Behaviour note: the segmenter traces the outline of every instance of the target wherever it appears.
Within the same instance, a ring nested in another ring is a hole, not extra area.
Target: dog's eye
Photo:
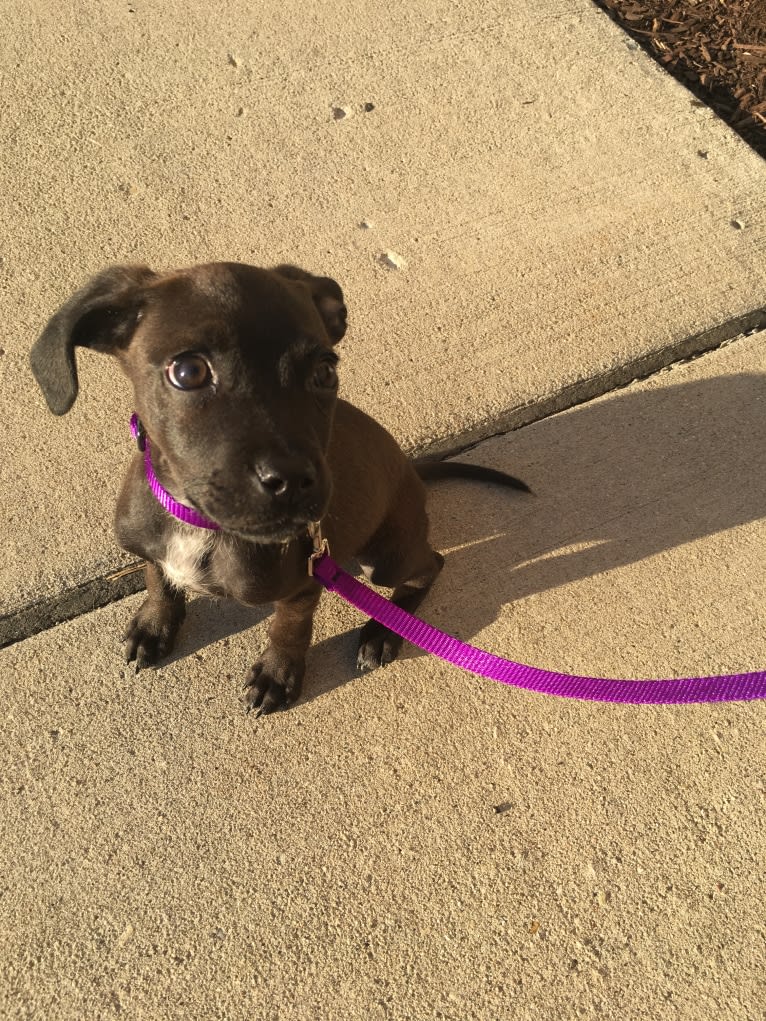
[[[209,365],[205,358],[196,354],[182,354],[171,361],[168,365],[166,371],[169,380],[174,387],[183,390],[192,390],[199,389],[209,384],[212,378],[212,373]]]
[[[313,386],[319,389],[334,389],[338,384],[338,378],[335,366],[332,362],[324,361],[319,364],[315,369],[312,378],[312,382]]]

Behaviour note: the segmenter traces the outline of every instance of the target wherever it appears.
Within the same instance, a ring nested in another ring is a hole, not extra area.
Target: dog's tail
[[[491,482],[517,489],[529,493],[533,492],[526,483],[519,479],[504,472],[486,467],[463,462],[443,461],[424,461],[414,461],[415,469],[420,478],[425,481],[449,478],[460,478]]]

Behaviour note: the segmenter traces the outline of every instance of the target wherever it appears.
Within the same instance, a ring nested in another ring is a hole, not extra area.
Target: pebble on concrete
[[[406,264],[404,259],[399,255],[392,251],[388,251],[381,254],[380,261],[387,269],[398,270],[405,268]]]

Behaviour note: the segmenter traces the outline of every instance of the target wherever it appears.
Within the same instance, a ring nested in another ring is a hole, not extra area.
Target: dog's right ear
[[[330,340],[334,344],[341,340],[347,330],[347,311],[342,290],[338,283],[330,277],[318,277],[298,267],[287,264],[275,266],[273,271],[283,277],[293,280],[299,280],[308,286],[317,309],[324,322]]]
[[[115,266],[103,271],[91,280],[55,313],[32,348],[30,354],[31,368],[52,412],[61,416],[70,409],[78,394],[78,380],[74,348],[82,346],[108,353],[128,343],[140,318],[143,305],[145,285],[156,276],[147,266]]]

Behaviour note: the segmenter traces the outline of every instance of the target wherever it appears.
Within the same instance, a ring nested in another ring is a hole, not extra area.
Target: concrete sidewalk
[[[63,420],[49,415],[26,367],[29,347],[51,313],[87,276],[111,262],[146,262],[159,268],[215,259],[295,263],[336,276],[347,294],[352,323],[343,347],[343,393],[385,423],[410,450],[445,450],[531,422],[467,455],[527,478],[535,498],[469,485],[433,486],[433,539],[449,558],[423,614],[438,626],[499,653],[566,672],[656,677],[762,668],[766,494],[766,333],[740,334],[764,323],[765,164],[585,0],[520,5],[437,2],[307,5],[238,2],[90,5],[8,2],[0,35],[0,82],[8,111],[0,123],[0,301],[5,325],[0,366],[5,455],[0,471],[3,556],[0,652],[0,1016],[29,1019],[451,1019],[601,1018],[760,1021],[765,1016],[763,705],[639,709],[562,702],[495,686],[412,651],[385,671],[358,678],[352,670],[356,613],[324,598],[304,701],[288,712],[256,722],[240,713],[237,687],[265,638],[264,613],[196,599],[171,663],[136,677],[121,662],[118,637],[139,596],[85,613],[116,590],[104,579],[126,562],[110,535],[115,495],[129,454],[130,395],[109,359],[81,353],[79,402]],[[632,378],[673,363],[669,370],[621,390]],[[734,341],[687,365],[681,357]]]
[[[192,603],[176,658],[162,669],[135,676],[121,662],[117,637],[140,597],[136,596],[0,652],[5,711],[0,727],[0,774],[4,780],[0,1015],[11,1018],[428,1019],[624,1018],[651,1021],[756,1021],[763,1016],[766,951],[763,938],[766,761],[763,703],[675,707],[626,707],[567,702],[500,687],[413,652],[382,672],[354,675],[356,613],[328,595],[322,600],[305,699],[287,712],[255,721],[239,709],[238,683],[266,637],[257,613],[200,599]],[[766,664],[761,556],[766,540],[766,421],[763,414],[766,344],[760,336],[477,448],[476,461],[518,471],[535,487],[535,499],[482,486],[438,484],[431,499],[435,538],[448,560],[427,607],[427,618],[467,640],[549,668],[632,677],[756,669]]]

